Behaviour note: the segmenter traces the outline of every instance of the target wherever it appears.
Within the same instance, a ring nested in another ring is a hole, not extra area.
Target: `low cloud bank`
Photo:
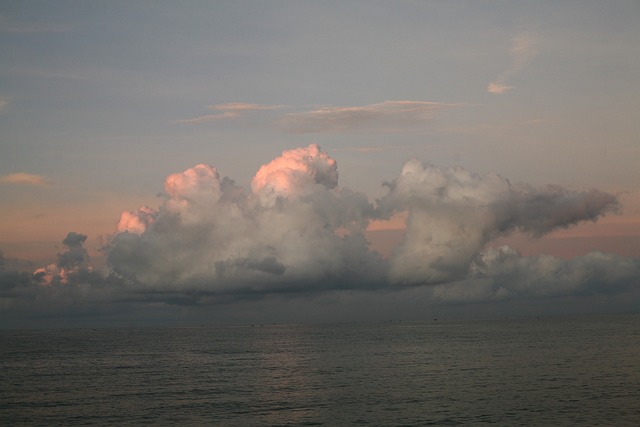
[[[202,164],[165,178],[163,201],[158,208],[143,207],[122,213],[115,234],[105,248],[109,270],[105,275],[93,271],[84,245],[87,236],[70,232],[63,242],[67,250],[58,255],[58,262],[29,274],[0,271],[0,302],[6,311],[16,313],[42,310],[54,312],[82,311],[133,304],[194,305],[274,295],[316,295],[330,291],[361,291],[394,292],[405,288],[429,286],[428,303],[483,301],[519,298],[637,292],[640,275],[640,260],[595,253],[568,261],[549,256],[522,257],[510,248],[487,249],[487,242],[517,230],[537,237],[585,221],[592,221],[619,208],[615,196],[598,190],[572,191],[556,186],[540,188],[512,183],[496,174],[480,176],[462,168],[442,168],[415,160],[406,162],[397,178],[386,183],[388,194],[373,203],[363,194],[339,186],[337,162],[315,145],[287,151],[258,170],[248,190],[239,186],[231,178],[221,177],[214,166]],[[405,238],[387,260],[372,250],[364,235],[370,220],[383,220],[404,212],[407,217]]]

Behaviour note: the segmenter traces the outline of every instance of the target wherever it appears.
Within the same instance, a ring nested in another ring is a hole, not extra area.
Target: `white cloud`
[[[114,271],[123,277],[148,286],[191,288],[213,292],[241,292],[258,289],[262,292],[297,291],[340,286],[357,287],[409,285],[430,285],[463,280],[476,271],[474,266],[489,241],[517,230],[536,237],[583,221],[594,220],[618,207],[614,195],[594,190],[577,192],[554,186],[539,188],[514,184],[495,174],[478,176],[462,168],[441,168],[412,160],[404,165],[399,176],[387,184],[390,191],[373,206],[364,195],[339,186],[337,162],[315,145],[288,151],[260,168],[253,179],[249,194],[228,178],[221,178],[213,166],[201,165],[167,177],[165,184],[167,199],[157,211],[144,207],[137,211],[123,213],[118,232],[109,250],[109,260]],[[405,239],[388,260],[383,260],[369,248],[364,236],[370,221],[406,217]]]
[[[390,192],[377,202],[380,213],[388,216],[404,211],[408,211],[406,237],[390,261],[390,283],[409,285],[432,284],[460,280],[467,276],[473,261],[490,240],[517,230],[536,236],[540,236],[559,228],[565,228],[584,220],[595,220],[602,215],[615,210],[619,206],[615,196],[596,190],[573,192],[557,186],[538,188],[525,185],[513,185],[507,180],[495,174],[478,176],[461,167],[444,169],[412,159],[403,166],[400,176],[388,184]]]
[[[363,283],[371,283],[385,276],[379,266],[379,257],[370,251],[364,236],[368,217],[372,215],[373,208],[364,195],[337,187],[338,177],[336,162],[315,145],[287,151],[279,157],[261,167],[252,181],[251,192],[247,193],[227,178],[221,178],[213,166],[201,165],[167,177],[165,184],[167,199],[157,211],[150,213],[147,209],[124,213],[121,220],[122,228],[111,244],[109,251],[110,264],[116,273],[143,286],[206,290],[210,292],[247,292],[253,290],[275,291],[298,287],[299,290],[337,286],[350,278]]]
[[[522,257],[509,248],[486,248],[489,241],[516,231],[538,236],[585,221],[595,220],[618,207],[615,196],[597,190],[572,191],[556,186],[537,188],[523,184],[516,185],[495,174],[478,176],[463,168],[442,168],[413,160],[406,162],[396,179],[387,183],[388,193],[373,204],[362,194],[339,186],[337,162],[315,144],[307,147],[290,150],[258,169],[249,190],[220,175],[215,167],[203,163],[167,177],[164,184],[165,199],[157,209],[146,207],[122,214],[116,233],[105,248],[110,272],[106,277],[92,270],[83,244],[87,236],[70,232],[63,243],[68,249],[58,256],[58,262],[38,270],[32,276],[0,273],[0,292],[4,297],[4,306],[12,310],[53,310],[52,303],[83,310],[82,305],[101,306],[110,301],[144,304],[202,304],[272,295],[314,295],[331,291],[391,291],[427,285],[431,291],[422,293],[433,303],[444,301],[466,302],[555,296],[636,293],[640,261],[596,253],[566,261],[550,256]],[[407,224],[403,241],[387,259],[373,251],[364,236],[370,222],[396,218]],[[41,301],[37,308],[29,305],[32,300]]]

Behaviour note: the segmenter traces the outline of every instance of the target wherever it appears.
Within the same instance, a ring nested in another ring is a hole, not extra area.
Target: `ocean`
[[[0,425],[193,425],[270,426],[274,425],[333,426],[365,425],[376,426],[477,425],[531,426],[601,425],[612,426],[640,426],[640,315],[625,315],[458,321],[351,323],[306,325],[260,325],[236,327],[142,328],[39,330],[0,330]]]

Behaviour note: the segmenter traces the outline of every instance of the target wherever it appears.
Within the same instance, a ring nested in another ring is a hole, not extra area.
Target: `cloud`
[[[284,107],[279,105],[266,105],[250,103],[231,103],[212,105],[207,107],[208,109],[221,112],[214,114],[201,116],[189,119],[183,119],[175,121],[174,123],[185,124],[198,124],[213,121],[234,119],[238,118],[245,113],[255,111],[261,111],[278,109]]]
[[[88,236],[75,232],[70,232],[62,242],[67,249],[65,252],[58,254],[56,263],[38,269],[34,271],[33,276],[38,283],[47,286],[51,286],[57,284],[61,284],[65,285],[79,277],[84,277],[92,272],[89,256],[87,251],[83,245]]]
[[[4,96],[0,96],[0,114],[4,113],[7,109],[9,105],[9,100],[8,98]]]
[[[181,173],[170,175],[165,182],[166,200],[157,211],[141,210],[123,213],[119,232],[109,246],[108,259],[114,273],[140,286],[172,287],[220,293],[262,290],[289,290],[296,286],[328,288],[346,286],[347,278],[360,279],[370,283],[376,281],[375,272],[380,272],[378,255],[370,251],[364,235],[368,217],[373,214],[373,207],[364,195],[337,187],[338,176],[336,162],[316,145],[286,151],[279,157],[261,167],[253,179],[250,193],[228,178],[221,178],[214,166],[198,165]]]
[[[461,167],[443,168],[416,160],[405,162],[398,177],[386,183],[387,194],[372,203],[364,194],[339,186],[338,163],[315,144],[287,151],[259,169],[248,189],[221,175],[213,165],[200,164],[165,178],[162,204],[156,208],[144,207],[122,213],[117,229],[105,248],[109,270],[101,275],[92,269],[84,244],[88,236],[70,232],[63,241],[66,250],[58,255],[57,262],[27,275],[4,271],[0,275],[0,303],[12,313],[99,311],[111,306],[132,311],[143,307],[200,306],[225,304],[279,295],[283,297],[309,297],[344,292],[401,292],[413,288],[426,288],[421,303],[471,302],[564,296],[629,295],[632,300],[639,297],[640,261],[599,253],[564,260],[549,256],[524,257],[507,247],[492,249],[487,243],[517,230],[535,237],[586,221],[593,221],[619,208],[615,196],[598,190],[572,191],[558,186],[536,187],[525,184],[514,184],[497,174],[477,175]],[[405,224],[404,239],[386,259],[372,249],[365,237],[369,225],[390,219]]]
[[[514,89],[514,86],[509,86],[499,82],[493,82],[488,85],[487,90],[489,93],[498,94],[502,94],[512,89]]]
[[[468,302],[506,300],[521,298],[546,298],[566,296],[580,297],[595,295],[637,293],[638,281],[640,277],[640,260],[596,252],[592,252],[584,256],[565,260],[549,255],[530,257],[523,257],[507,246],[495,249],[491,248],[481,254],[474,262],[470,276],[462,281],[434,287],[433,296],[436,300],[452,302]]]
[[[511,62],[510,67],[492,82],[488,84],[487,91],[494,94],[503,94],[510,90],[516,88],[507,83],[510,78],[524,69],[531,63],[538,53],[539,38],[536,32],[529,30],[518,34],[512,39],[510,52]]]
[[[278,125],[287,132],[297,133],[345,132],[364,129],[371,130],[379,130],[387,128],[397,128],[420,125],[431,120],[436,112],[451,108],[456,105],[433,102],[401,100],[399,101],[389,101],[363,106],[340,107],[336,106],[326,106],[313,110],[302,112],[286,114],[278,121]]]
[[[228,111],[220,114],[217,114],[201,116],[189,119],[181,119],[174,122],[180,124],[199,124],[213,121],[230,119],[234,119],[240,116],[240,114],[236,112],[232,111]]]
[[[25,173],[19,172],[21,173],[16,173],[0,176],[0,184],[19,185],[23,185],[44,186],[48,185],[47,179],[40,175]]]
[[[306,111],[285,113],[277,118],[274,123],[280,129],[286,132],[295,133],[347,132],[360,130],[377,131],[394,131],[423,125],[431,121],[436,112],[456,107],[458,105],[435,102],[401,100],[397,101],[385,101],[364,106],[352,106],[348,107],[332,106],[325,106]],[[285,105],[267,105],[248,103],[228,103],[207,106],[217,113],[179,120],[173,122],[180,124],[199,124],[207,122],[233,120],[251,112],[276,110],[285,108]]]
[[[571,226],[581,221],[593,220],[618,208],[616,196],[596,190],[573,192],[557,186],[537,188],[526,185],[515,185],[496,174],[478,176],[463,168],[441,168],[414,160],[405,163],[398,178],[388,183],[389,193],[378,201],[378,210],[382,216],[390,216],[399,212],[408,212],[405,240],[397,249],[390,261],[390,280],[392,284],[409,285],[434,284],[459,280],[467,276],[474,260],[489,241],[517,230],[538,237],[557,229]]]
[[[270,110],[282,108],[282,105],[267,105],[251,103],[246,103],[237,102],[233,103],[229,103],[213,105],[207,107],[212,110],[221,111],[234,111],[236,112],[253,111]]]
[[[260,195],[262,201],[271,204],[275,203],[278,198],[283,197],[299,196],[314,191],[317,184],[333,190],[338,184],[338,173],[336,161],[329,157],[327,153],[321,152],[318,145],[310,145],[309,147],[296,149],[283,152],[282,156],[275,159],[269,163],[262,166],[257,172],[252,181],[251,186],[254,193]]]

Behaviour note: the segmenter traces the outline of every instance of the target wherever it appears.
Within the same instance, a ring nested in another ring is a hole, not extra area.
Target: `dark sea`
[[[540,426],[640,426],[640,314],[562,318],[505,319],[490,321],[451,321],[320,324],[316,325],[264,325],[229,327],[84,329],[0,331],[0,425],[210,425],[253,426],[270,425],[381,426],[469,425]]]

